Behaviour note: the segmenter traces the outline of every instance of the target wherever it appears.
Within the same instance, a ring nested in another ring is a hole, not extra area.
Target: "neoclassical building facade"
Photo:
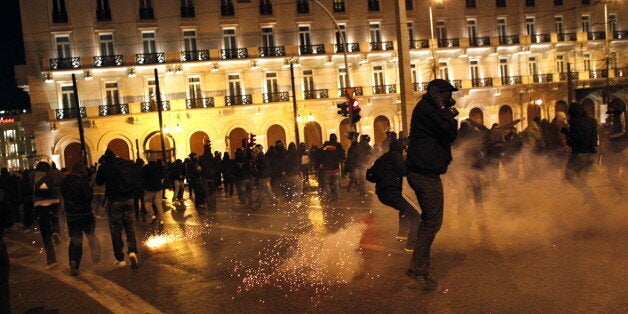
[[[337,104],[343,102],[346,74],[362,109],[358,132],[371,135],[373,145],[381,143],[387,130],[403,131],[402,106],[410,112],[433,76],[449,80],[461,90],[454,95],[462,118],[471,117],[487,125],[525,118],[520,128],[537,116],[551,120],[557,111],[567,111],[568,91],[599,121],[605,120],[605,104],[611,101],[626,102],[628,32],[623,30],[626,6],[619,1],[555,0],[446,0],[440,1],[414,0],[400,1],[407,14],[406,22],[397,23],[395,1],[373,0],[209,0],[20,0],[32,112],[20,118],[28,136],[33,136],[39,157],[55,161],[62,167],[70,165],[81,157],[77,116],[81,114],[88,160],[93,163],[109,148],[123,158],[161,159],[161,130],[168,159],[185,158],[190,152],[202,153],[203,144],[210,140],[214,150],[232,152],[251,134],[256,134],[256,142],[268,147],[278,140],[292,143],[297,137],[308,145],[320,145],[334,132],[346,143],[350,122],[338,114]],[[400,80],[398,55],[409,50],[411,81]],[[409,45],[399,45],[396,33],[397,26],[408,29]],[[415,92],[403,104],[400,95],[401,84]],[[157,113],[159,99],[162,110],[162,131]],[[337,24],[319,7],[320,3],[330,12]],[[572,76],[573,88],[568,90],[568,76]],[[348,69],[343,61],[346,53]]]

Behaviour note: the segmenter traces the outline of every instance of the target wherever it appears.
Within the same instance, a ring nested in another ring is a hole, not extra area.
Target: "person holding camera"
[[[427,92],[413,109],[406,163],[408,172],[407,179],[409,184],[415,192],[422,211],[418,234],[411,262],[407,275],[413,279],[412,283],[407,286],[411,288],[421,288],[425,290],[434,290],[438,289],[438,282],[430,275],[430,253],[431,245],[443,222],[444,195],[442,182],[440,176],[446,172],[449,164],[452,160],[451,145],[457,137],[457,121],[454,117],[459,114],[454,107],[455,103],[451,93],[458,90],[447,81],[440,79],[435,79],[428,84]]]

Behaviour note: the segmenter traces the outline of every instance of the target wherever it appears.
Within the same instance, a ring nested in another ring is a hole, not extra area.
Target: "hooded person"
[[[30,184],[33,188],[33,194],[34,210],[38,221],[47,261],[47,269],[53,269],[57,264],[56,256],[52,238],[60,239],[60,235],[55,229],[55,225],[59,225],[58,210],[59,212],[60,195],[58,185],[55,181],[57,177],[52,174],[51,167],[48,163],[41,161],[36,166],[34,171],[30,173]]]
[[[326,141],[323,146],[320,158],[320,165],[323,170],[324,180],[323,193],[328,200],[337,201],[341,199],[339,182],[340,174],[340,165],[342,160],[337,147],[332,141]]]
[[[201,185],[204,192],[206,209],[210,211],[216,211],[216,193],[215,193],[217,189],[216,174],[218,171],[218,165],[215,158],[212,154],[211,145],[205,145],[203,154],[199,159],[200,171]]]

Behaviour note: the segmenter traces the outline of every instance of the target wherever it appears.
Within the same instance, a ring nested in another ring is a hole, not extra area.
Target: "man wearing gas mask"
[[[430,275],[430,247],[443,222],[444,195],[442,182],[439,175],[446,173],[449,164],[452,160],[451,145],[457,136],[457,119],[458,111],[454,108],[455,102],[452,97],[452,93],[459,90],[443,79],[435,79],[428,84],[427,92],[421,99],[413,110],[406,162],[408,172],[407,179],[409,184],[415,192],[421,209],[421,220],[416,243],[407,275],[414,280],[407,286],[414,289],[433,290],[438,289],[438,282]]]

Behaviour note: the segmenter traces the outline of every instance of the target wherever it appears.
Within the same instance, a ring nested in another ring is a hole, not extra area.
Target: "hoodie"
[[[587,113],[584,107],[578,103],[574,103],[568,108],[569,122],[569,128],[562,130],[566,137],[567,145],[571,148],[572,154],[593,154],[597,152],[596,148],[598,139],[597,126],[597,121],[593,118],[587,115]]]
[[[93,191],[89,184],[87,177],[87,171],[82,163],[76,163],[72,168],[71,172],[65,177],[61,185],[61,193],[63,197],[66,217],[68,221],[70,221],[85,217],[89,217],[92,215],[92,211],[91,202],[92,204]]]

